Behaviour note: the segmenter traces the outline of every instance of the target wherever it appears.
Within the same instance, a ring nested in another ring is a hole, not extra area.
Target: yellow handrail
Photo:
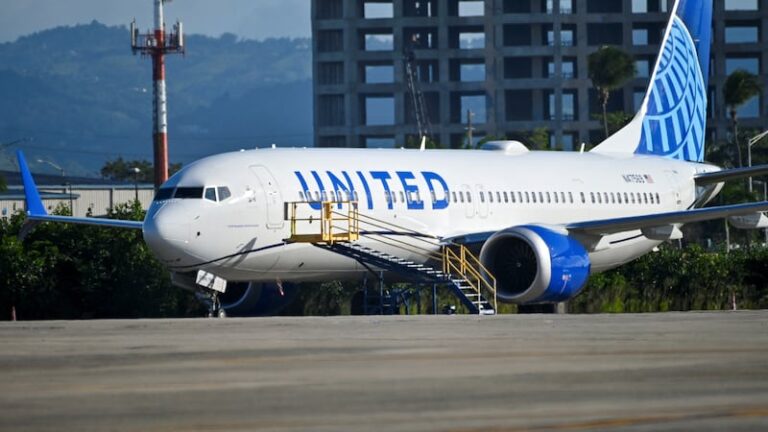
[[[289,240],[297,242],[306,242],[327,243],[332,244],[336,242],[351,242],[359,240],[360,235],[359,222],[359,215],[356,201],[324,201],[320,203],[321,207],[320,224],[320,234],[300,234],[298,231],[298,222],[314,222],[316,219],[312,217],[306,218],[301,218],[297,217],[298,204],[304,204],[309,205],[309,202],[295,202],[289,203],[290,213],[290,218],[291,236]],[[333,205],[346,205],[348,210],[346,215],[333,210]],[[344,228],[334,224],[337,222],[344,222]]]
[[[289,202],[290,213],[291,241],[332,244],[338,242],[353,242],[359,240],[361,235],[361,217],[372,220],[363,222],[372,226],[382,228],[386,225],[407,232],[424,235],[413,230],[365,215],[360,214],[357,201],[322,201],[320,211],[320,234],[298,234],[297,222],[315,222],[314,218],[297,218],[298,204],[311,204],[307,202]],[[442,261],[444,275],[456,274],[466,281],[477,294],[478,311],[483,300],[483,292],[491,293],[490,301],[494,310],[497,311],[496,279],[470,250],[465,245],[442,245],[431,240],[438,237],[427,236],[430,240],[421,237],[417,238],[435,248],[439,248],[440,252],[388,237],[384,234],[366,234],[369,239],[373,235],[385,238],[389,241],[374,239],[378,242],[402,249],[428,258]],[[347,206],[347,212],[343,213],[333,209],[334,205]],[[458,252],[452,248],[458,248]]]
[[[486,269],[475,255],[464,245],[457,245],[459,249],[458,255],[450,246],[443,246],[443,273],[448,274],[455,272],[461,275],[470,285],[478,295],[477,302],[479,311],[482,300],[483,290],[490,292],[494,311],[497,311],[497,303],[496,278]],[[484,277],[481,272],[486,273]]]

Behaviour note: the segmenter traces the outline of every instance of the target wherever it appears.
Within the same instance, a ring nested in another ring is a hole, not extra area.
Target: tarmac
[[[442,431],[463,432],[612,430],[616,431],[681,430],[710,431],[768,431],[768,311],[615,315],[428,316],[91,321],[71,322],[21,322],[0,324],[0,430],[81,431],[263,430],[268,431]]]

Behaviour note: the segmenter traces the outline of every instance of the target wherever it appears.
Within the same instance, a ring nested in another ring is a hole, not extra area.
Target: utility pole
[[[153,64],[153,143],[154,165],[154,182],[156,189],[168,179],[168,151],[167,128],[167,100],[165,78],[165,54],[185,53],[182,23],[177,21],[171,33],[166,33],[163,15],[163,4],[171,0],[153,0],[155,8],[154,13],[154,31],[144,34],[140,34],[136,26],[135,20],[130,24],[131,44],[134,55],[138,52],[143,56],[151,56]]]
[[[470,108],[467,111],[467,126],[466,128],[467,132],[468,148],[472,149],[474,148],[473,139],[473,131],[476,129],[473,127],[472,120],[473,115],[474,117],[474,112],[473,114]]]
[[[752,147],[760,141],[765,137],[768,136],[768,130],[767,130],[751,138],[748,142],[748,167],[752,168]],[[753,181],[752,176],[749,176],[748,181],[748,190],[751,195],[753,191]]]

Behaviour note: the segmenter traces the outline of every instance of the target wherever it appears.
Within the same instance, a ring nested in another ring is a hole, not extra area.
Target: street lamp
[[[765,137],[768,136],[768,130],[767,130],[751,138],[748,142],[748,167],[752,167],[752,155],[751,148]],[[750,176],[748,180],[748,190],[750,194],[753,192],[753,187],[752,176]]]
[[[43,163],[47,164],[56,169],[60,171],[62,177],[63,185],[68,188],[69,192],[69,204],[70,214],[74,216],[73,199],[73,193],[72,188],[70,183],[65,180],[65,172],[64,168],[50,161],[41,159],[37,159],[37,163]]]
[[[762,184],[763,186],[763,199],[764,201],[768,201],[768,181],[755,181],[755,183]],[[768,228],[767,226],[764,230],[765,240],[765,247],[768,247]]]
[[[134,176],[135,196],[135,201],[138,202],[138,177],[141,172],[140,168],[136,167],[133,167],[131,171],[133,172]]]

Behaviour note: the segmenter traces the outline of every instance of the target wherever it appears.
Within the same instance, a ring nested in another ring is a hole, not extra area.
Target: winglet
[[[17,156],[23,184],[25,194],[27,213],[30,216],[43,216],[48,214],[42,202],[41,198],[27,164],[22,151],[17,149]]]

